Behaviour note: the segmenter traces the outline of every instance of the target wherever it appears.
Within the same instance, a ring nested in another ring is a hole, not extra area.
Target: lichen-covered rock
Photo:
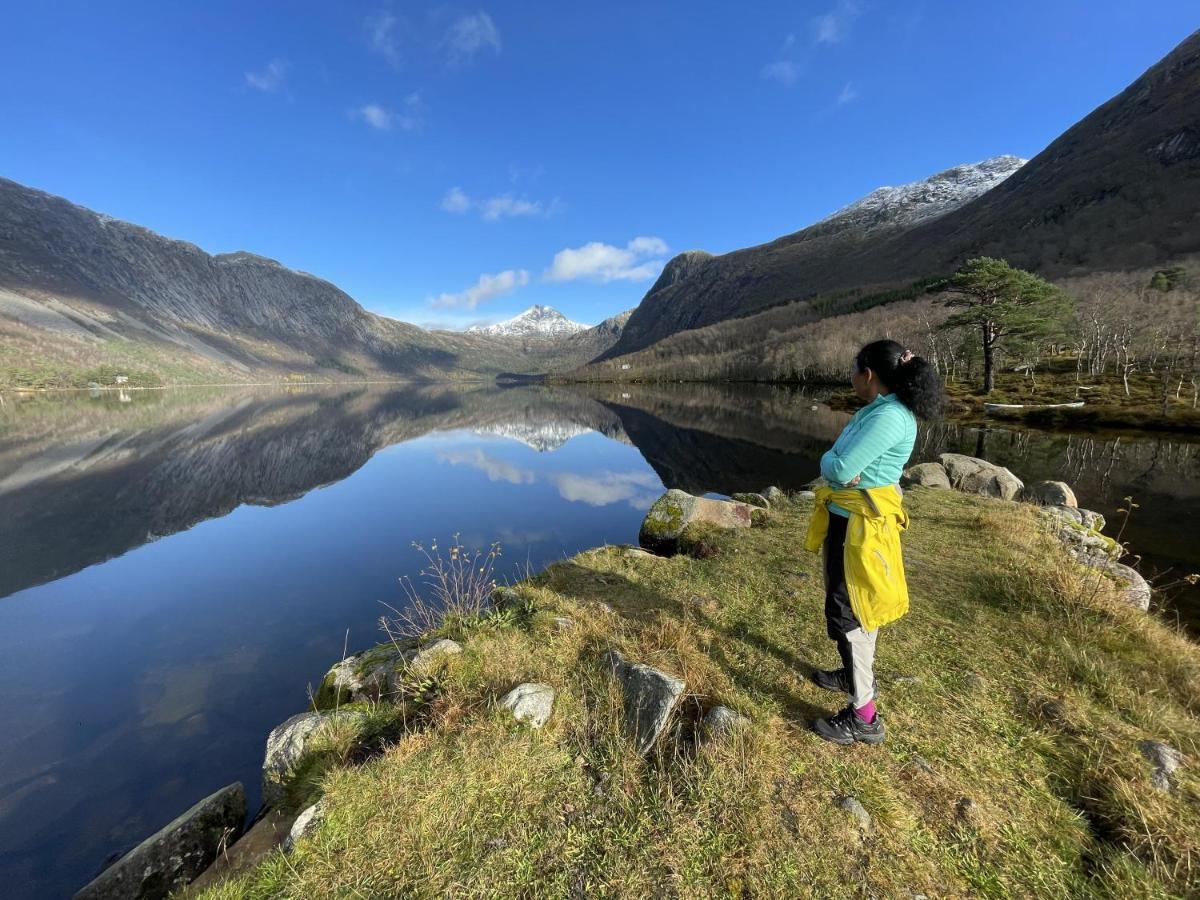
[[[1174,790],[1174,773],[1184,765],[1184,757],[1178,750],[1166,744],[1156,741],[1146,740],[1139,743],[1139,748],[1153,767],[1151,778],[1152,784],[1159,790],[1170,792]]]
[[[768,509],[771,505],[767,498],[761,494],[741,492],[730,495],[730,499],[734,501],[743,503],[763,509]]]
[[[920,486],[934,488],[951,489],[951,484],[945,468],[940,463],[926,462],[911,466],[903,472],[899,482],[902,487]]]
[[[442,638],[433,641],[419,648],[410,658],[408,662],[409,670],[419,675],[427,675],[434,671],[448,658],[462,653],[462,646],[454,641]]]
[[[727,737],[743,729],[748,725],[750,720],[745,716],[726,706],[716,706],[709,710],[703,718],[704,729],[711,738],[720,738]]]
[[[1077,508],[1078,504],[1076,497],[1071,487],[1064,482],[1058,481],[1042,480],[1025,487],[1021,495],[1022,500],[1040,505],[1069,508]]]
[[[205,798],[134,848],[77,893],[76,900],[146,900],[163,898],[191,883],[214,861],[223,847],[232,843],[241,832],[245,815],[245,793],[241,783],[234,783]]]
[[[771,507],[780,507],[787,504],[787,496],[783,490],[776,486],[769,486],[760,493],[768,502]]]
[[[648,754],[666,729],[673,713],[683,696],[686,686],[683,681],[662,671],[643,664],[630,663],[618,651],[608,651],[604,657],[604,662],[620,682],[623,694],[624,724],[627,732],[632,736],[639,753]]]
[[[515,589],[505,586],[499,586],[494,589],[491,596],[492,602],[494,607],[499,610],[510,609],[516,609],[523,605],[524,601],[522,597]]]
[[[362,719],[363,713],[356,711],[341,711],[333,713],[317,712],[306,712],[291,717],[271,731],[267,739],[263,767],[262,797],[265,806],[272,807],[282,803],[286,797],[288,779],[303,756],[312,737],[326,723],[339,718]]]
[[[741,503],[696,497],[678,489],[671,489],[659,498],[651,507],[643,521],[639,535],[639,543],[648,550],[668,554],[676,552],[680,536],[689,525],[704,524],[721,529],[750,527],[752,523],[751,506]]]
[[[348,658],[334,665],[324,677],[314,699],[314,705],[319,710],[333,709],[339,706],[358,701],[379,701],[388,695],[396,672],[404,667],[416,648],[416,641],[384,644]]]
[[[315,831],[324,816],[324,799],[308,807],[297,816],[283,844],[284,852],[291,852],[299,840]]]
[[[1110,562],[1104,568],[1112,578],[1122,585],[1117,594],[1119,600],[1143,611],[1149,610],[1152,593],[1150,586],[1139,572],[1128,566],[1120,563]]]
[[[542,727],[551,717],[556,694],[552,686],[542,683],[525,683],[517,686],[507,693],[499,702],[500,707],[510,710],[517,721],[536,729]]]
[[[1009,500],[1015,500],[1024,487],[1023,482],[1008,469],[980,459],[953,453],[942,453],[939,458],[946,472],[952,487],[960,491]]]

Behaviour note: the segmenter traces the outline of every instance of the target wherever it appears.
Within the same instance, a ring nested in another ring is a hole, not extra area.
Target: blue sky
[[[0,175],[218,252],[246,249],[327,278],[375,311],[422,323],[456,327],[504,318],[534,303],[551,304],[575,319],[591,323],[636,304],[670,254],[695,247],[719,253],[795,231],[881,185],[914,181],[947,167],[1006,153],[1031,157],[1071,124],[1124,87],[1200,25],[1195,0],[973,3],[842,0],[782,3],[550,3],[158,2],[57,2],[9,4],[0,36]]]

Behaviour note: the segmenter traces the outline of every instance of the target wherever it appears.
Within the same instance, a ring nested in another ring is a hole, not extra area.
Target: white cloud
[[[647,509],[661,493],[661,481],[651,472],[602,472],[591,474],[564,472],[553,472],[540,475],[532,470],[487,454],[477,448],[472,450],[449,451],[439,454],[438,460],[453,465],[466,465],[481,471],[493,482],[501,481],[513,484],[532,484],[540,480],[553,484],[562,498],[570,502],[581,502],[592,507],[600,507],[623,501],[638,509]]]
[[[636,237],[623,248],[601,242],[591,242],[580,247],[564,249],[556,254],[550,267],[543,275],[544,281],[563,282],[584,279],[603,283],[618,280],[645,280],[655,277],[661,270],[665,261],[661,257],[670,251],[667,244],[658,237]]]
[[[780,60],[765,65],[761,71],[761,76],[765,79],[777,81],[786,86],[791,86],[796,82],[799,76],[799,66],[791,60]]]
[[[472,204],[467,194],[460,187],[456,186],[448,190],[441,202],[441,208],[446,211],[452,213],[459,214],[467,212],[470,208]]]
[[[283,59],[276,58],[271,60],[260,72],[248,71],[244,73],[247,85],[263,92],[272,93],[281,89],[285,83],[287,73],[290,67],[290,63]]]
[[[353,117],[361,120],[376,130],[388,131],[395,127],[405,131],[413,131],[419,128],[421,123],[422,102],[419,92],[413,92],[407,96],[399,111],[393,110],[376,103],[365,104],[352,112]]]
[[[532,484],[536,479],[536,475],[533,471],[488,455],[478,448],[471,451],[452,451],[439,454],[439,460],[454,465],[467,465],[485,473],[490,481],[502,481],[514,484]]]
[[[557,197],[548,204],[517,196],[510,192],[478,200],[473,199],[459,187],[455,186],[447,191],[440,204],[443,210],[456,214],[464,213],[472,209],[477,209],[484,221],[492,222],[514,217],[549,216],[559,211],[563,207],[561,202]]]
[[[437,308],[458,308],[475,309],[481,304],[529,283],[529,273],[525,270],[506,270],[496,274],[482,274],[475,285],[456,293],[444,293],[428,301],[430,306]]]
[[[859,95],[852,82],[847,82],[842,89],[837,98],[837,105],[843,105],[849,103],[857,99]]]
[[[448,63],[453,66],[471,63],[478,52],[489,47],[498,54],[501,49],[501,41],[499,32],[492,19],[486,12],[479,11],[475,13],[462,16],[453,23],[447,32],[444,43],[448,56]]]
[[[368,47],[375,53],[382,56],[392,68],[398,68],[401,61],[398,39],[396,33],[398,19],[388,11],[381,11],[366,20]]]
[[[839,0],[834,8],[823,14],[814,18],[812,24],[815,42],[829,44],[838,43],[845,39],[850,24],[865,12],[864,4],[859,0]]]

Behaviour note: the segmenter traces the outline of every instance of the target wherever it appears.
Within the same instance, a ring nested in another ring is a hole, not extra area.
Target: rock
[[[1140,573],[1128,566],[1120,563],[1110,562],[1104,569],[1116,580],[1123,583],[1124,587],[1118,591],[1118,599],[1143,611],[1149,611],[1151,596],[1151,588]]]
[[[291,852],[299,840],[315,831],[324,816],[324,801],[321,800],[302,811],[295,820],[283,844],[284,852]]]
[[[872,825],[872,820],[870,815],[862,805],[859,800],[852,796],[842,796],[836,801],[836,805],[841,809],[851,814],[857,821],[863,831],[867,831],[871,829]]]
[[[983,693],[987,687],[987,681],[980,673],[970,672],[964,677],[964,687],[969,691],[973,693]]]
[[[1064,524],[1074,524],[1083,527],[1083,520],[1082,511],[1077,508],[1062,506],[1046,506],[1041,512],[1046,516]]]
[[[810,490],[802,490],[795,495],[796,501],[809,502],[815,501],[816,495],[814,491]]]
[[[763,509],[768,509],[771,505],[766,497],[757,493],[743,493],[730,494],[731,500],[743,503]]]
[[[955,811],[959,821],[973,828],[978,828],[982,822],[982,813],[978,804],[970,798],[966,797],[962,797],[957,801]]]
[[[623,550],[621,555],[626,558],[633,559],[643,559],[657,561],[663,558],[659,556],[640,548],[628,547]]]
[[[939,458],[948,476],[951,486],[959,491],[1014,501],[1024,487],[1023,482],[1007,469],[977,458],[953,453],[942,453]]]
[[[326,723],[340,718],[361,719],[363,714],[356,711],[341,711],[332,713],[320,712],[308,712],[293,716],[272,730],[267,739],[263,768],[262,798],[264,806],[271,807],[279,805],[286,798],[286,783],[294,768],[301,759],[312,736]]]
[[[716,706],[709,710],[703,718],[703,726],[709,736],[713,738],[724,738],[740,731],[748,725],[750,720],[745,716],[728,707],[722,706]]]
[[[510,710],[517,721],[536,729],[542,727],[551,717],[555,694],[554,689],[549,685],[541,683],[523,683],[514,688],[498,702],[501,707]]]
[[[1021,494],[1021,499],[1038,505],[1071,508],[1078,508],[1076,496],[1070,486],[1063,482],[1046,480],[1036,482],[1025,487]]]
[[[574,619],[569,617],[554,617],[552,623],[558,631],[565,631],[571,629],[575,624]]]
[[[697,523],[704,523],[717,528],[749,528],[752,523],[751,508],[748,504],[696,497],[678,489],[671,489],[659,498],[651,507],[643,521],[639,535],[639,543],[648,550],[670,554],[676,551],[679,538],[687,526]]]
[[[1102,514],[1090,510],[1080,509],[1081,523],[1086,528],[1092,531],[1099,532],[1103,531],[1106,525],[1106,519]]]
[[[210,866],[222,849],[240,834],[245,816],[245,793],[241,783],[234,783],[202,800],[127,853],[76,894],[76,900],[123,900],[127,898],[161,898],[188,885]]]
[[[281,810],[272,810],[263,815],[248,831],[214,861],[191,885],[191,893],[197,893],[212,887],[225,880],[248,872],[270,853],[285,843],[296,816]]]
[[[410,659],[408,664],[411,671],[419,675],[425,675],[432,672],[449,657],[462,653],[462,647],[457,642],[442,638],[435,640],[419,649]]]
[[[604,657],[604,663],[621,682],[624,698],[624,722],[627,732],[631,734],[640,753],[648,754],[666,729],[673,713],[683,696],[686,685],[682,680],[649,666],[629,662],[618,651],[608,651]]]
[[[384,644],[341,661],[333,666],[324,677],[313,702],[318,710],[331,709],[341,705],[362,700],[377,701],[383,699],[389,692],[396,672],[402,669],[416,646],[416,641],[394,644]]]
[[[919,755],[913,755],[909,761],[912,766],[921,772],[928,775],[933,775],[935,771],[933,767],[927,759]]]
[[[787,504],[787,497],[784,491],[776,486],[769,486],[760,493],[768,502],[771,507],[780,507]]]
[[[1139,743],[1139,749],[1153,767],[1151,781],[1155,788],[1163,791],[1170,792],[1174,790],[1174,773],[1183,766],[1185,761],[1183,755],[1176,749],[1166,744],[1156,741],[1146,740]]]
[[[903,471],[900,482],[901,487],[921,486],[933,488],[951,489],[951,484],[946,469],[939,463],[927,462],[914,465]]]
[[[517,591],[510,587],[504,586],[500,586],[493,590],[491,597],[494,608],[500,610],[518,608],[525,604],[522,597]]]
[[[920,676],[910,675],[896,675],[891,680],[892,684],[897,685],[910,685],[922,683],[922,679]]]

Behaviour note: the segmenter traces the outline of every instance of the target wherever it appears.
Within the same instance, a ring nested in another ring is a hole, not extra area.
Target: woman
[[[868,344],[857,353],[851,372],[852,386],[866,406],[857,412],[821,461],[821,474],[828,484],[820,487],[805,547],[812,551],[824,548],[825,610],[828,636],[837,643],[842,668],[815,671],[812,678],[820,688],[848,694],[851,702],[842,712],[814,721],[814,730],[825,740],[844,745],[883,742],[885,730],[875,706],[876,688],[873,667],[878,629],[907,612],[908,596],[900,550],[900,534],[909,524],[897,482],[916,442],[917,418],[928,419],[939,414],[942,400],[941,382],[932,366],[894,341],[884,340]]]

